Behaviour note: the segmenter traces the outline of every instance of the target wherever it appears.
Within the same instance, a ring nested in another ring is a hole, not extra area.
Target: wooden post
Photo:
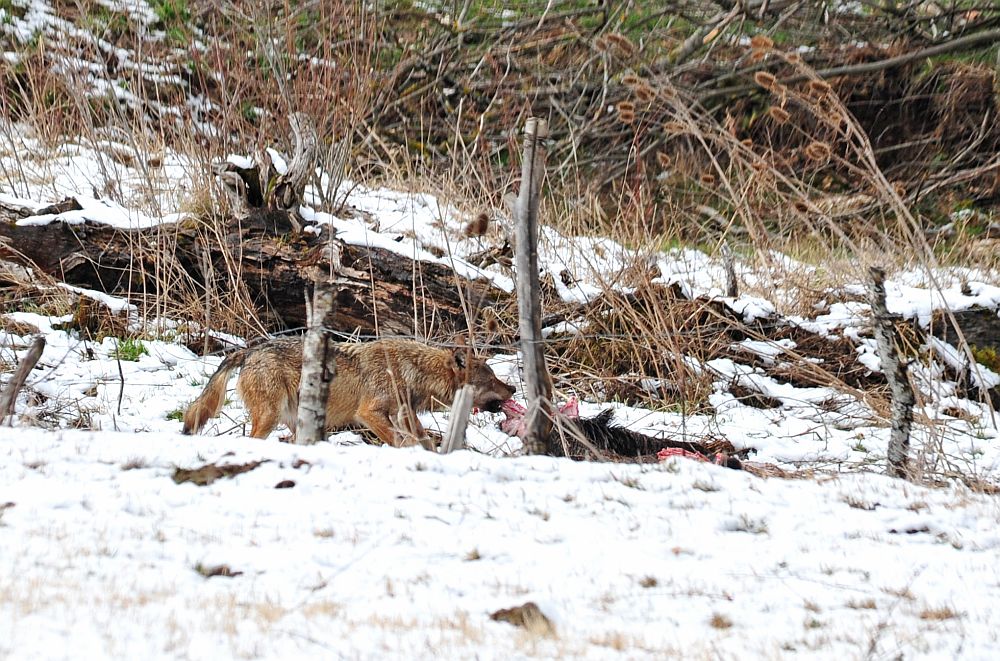
[[[541,185],[544,174],[545,148],[543,143],[548,133],[546,120],[530,117],[525,124],[520,193],[515,206],[516,236],[515,257],[520,339],[522,348],[525,392],[527,402],[525,448],[529,454],[546,453],[546,440],[550,434],[552,422],[551,403],[552,384],[545,365],[541,331],[541,308],[537,245],[538,239],[538,208]]]
[[[896,331],[894,323],[894,316],[889,313],[886,303],[885,274],[883,269],[876,267],[870,267],[871,282],[870,293],[874,325],[874,329],[882,370],[888,381],[891,393],[891,430],[887,453],[888,465],[888,473],[894,477],[910,478],[908,452],[915,399],[907,374],[907,369],[900,359],[896,350]]]
[[[27,378],[39,359],[44,349],[45,343],[44,337],[37,337],[25,355],[20,361],[17,369],[9,381],[0,398],[0,423],[8,416],[12,415],[17,395]]]
[[[737,298],[739,294],[738,280],[735,269],[734,256],[728,244],[723,244],[721,250],[725,272],[726,280],[726,296],[730,298]]]
[[[440,447],[440,454],[447,454],[453,451],[465,448],[465,440],[469,417],[471,412],[473,397],[473,387],[466,383],[456,394],[451,410],[449,429]]]
[[[300,444],[313,444],[325,438],[326,403],[328,398],[330,381],[335,377],[336,366],[329,354],[329,336],[326,330],[326,323],[333,310],[333,288],[328,282],[317,281],[314,287],[314,292],[311,306],[307,298],[308,327],[303,344],[302,369],[298,395],[299,400],[295,433],[295,443]]]

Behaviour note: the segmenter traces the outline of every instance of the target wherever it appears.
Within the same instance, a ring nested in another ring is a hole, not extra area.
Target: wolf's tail
[[[188,435],[199,432],[208,420],[218,414],[222,407],[228,381],[232,372],[243,365],[249,352],[247,348],[230,353],[219,366],[210,379],[201,395],[191,403],[184,415],[182,433]]]

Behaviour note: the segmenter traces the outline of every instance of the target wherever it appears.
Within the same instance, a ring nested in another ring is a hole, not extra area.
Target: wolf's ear
[[[456,364],[459,369],[465,369],[467,364],[466,355],[468,350],[464,347],[459,347],[454,350],[453,354]]]

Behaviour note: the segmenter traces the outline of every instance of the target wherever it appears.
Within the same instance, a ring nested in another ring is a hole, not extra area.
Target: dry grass
[[[920,611],[919,615],[920,619],[927,621],[944,621],[961,618],[961,614],[948,606],[942,606],[938,607],[927,607]]]
[[[505,622],[522,628],[534,637],[540,637],[553,638],[557,636],[555,626],[534,602],[527,602],[522,605],[496,611],[490,615],[491,620]]]
[[[713,613],[713,614],[709,621],[709,625],[713,628],[721,630],[732,628],[733,622],[730,618],[725,615],[718,613]]]
[[[877,609],[877,604],[875,600],[869,597],[868,599],[858,600],[851,599],[847,604],[848,608],[859,610],[873,610]]]

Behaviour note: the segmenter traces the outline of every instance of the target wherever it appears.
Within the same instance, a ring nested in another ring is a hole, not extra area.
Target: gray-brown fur
[[[403,408],[408,407],[415,413],[430,410],[450,403],[456,391],[467,382],[474,387],[473,406],[494,411],[513,394],[514,389],[500,381],[482,359],[468,356],[465,349],[451,350],[431,347],[416,341],[397,339],[385,339],[366,343],[340,343],[333,346],[332,356],[337,365],[327,404],[327,427],[334,430],[364,424],[386,443],[399,444],[394,426]],[[252,349],[239,350],[227,357],[209,381],[204,391],[190,406],[184,416],[184,434],[196,433],[221,409],[228,380],[232,371],[242,366],[236,389],[251,415],[251,437],[265,438],[279,424],[284,422],[294,434],[302,356],[302,341],[299,337],[270,340]]]

